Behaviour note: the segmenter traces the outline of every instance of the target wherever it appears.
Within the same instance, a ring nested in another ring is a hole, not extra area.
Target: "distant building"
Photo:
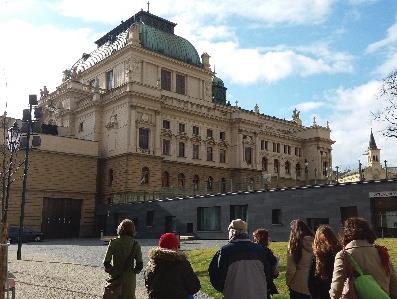
[[[339,182],[343,183],[346,182],[354,182],[362,180],[364,181],[377,180],[381,180],[386,179],[386,174],[388,179],[397,178],[397,167],[387,167],[387,171],[382,165],[382,162],[380,154],[381,150],[377,147],[374,136],[372,130],[371,131],[369,145],[366,153],[367,157],[368,166],[361,169],[361,177],[359,169],[347,172],[340,177]]]

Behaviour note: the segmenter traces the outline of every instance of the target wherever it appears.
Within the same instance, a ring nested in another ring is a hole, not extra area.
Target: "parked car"
[[[23,232],[22,238],[22,242],[39,242],[43,240],[45,235],[41,232],[28,227],[24,227]],[[19,227],[16,227],[10,226],[8,232],[10,243],[17,243],[18,241],[19,231]]]

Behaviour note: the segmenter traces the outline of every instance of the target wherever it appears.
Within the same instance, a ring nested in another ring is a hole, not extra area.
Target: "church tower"
[[[378,149],[373,135],[372,128],[371,130],[368,151],[368,166],[371,167],[381,167],[380,160],[380,149]]]

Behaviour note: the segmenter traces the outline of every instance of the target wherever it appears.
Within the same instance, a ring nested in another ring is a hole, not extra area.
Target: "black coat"
[[[277,266],[278,266],[277,263],[278,263],[277,259],[274,255],[272,251],[267,247],[261,246],[263,247],[265,251],[266,259],[268,262],[272,270],[272,277],[268,278],[267,280],[268,286],[267,284],[268,292],[268,298],[270,298],[270,295],[277,294],[278,294],[278,291],[276,286],[274,283],[273,279],[278,277]]]
[[[146,267],[144,275],[145,277],[145,283],[150,299],[185,299],[199,291],[201,286],[199,281],[190,264],[186,257],[183,253],[160,248],[154,248],[149,254],[150,259]]]
[[[330,254],[325,258],[325,262],[327,271],[327,279],[323,279],[315,275],[315,271],[316,261],[313,257],[313,262],[309,274],[308,284],[310,293],[313,299],[330,299],[329,291],[331,286],[333,269],[335,257],[336,256],[332,254]]]

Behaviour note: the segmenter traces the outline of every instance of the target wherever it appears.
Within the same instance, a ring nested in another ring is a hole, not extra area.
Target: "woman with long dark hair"
[[[259,244],[264,249],[266,258],[272,270],[272,277],[267,278],[267,291],[268,289],[267,295],[270,299],[272,294],[278,294],[277,288],[274,283],[273,279],[278,277],[279,274],[278,269],[278,261],[277,257],[275,257],[271,249],[268,247],[270,243],[269,234],[267,230],[263,228],[259,228],[254,231],[252,235],[253,239],[253,242]]]
[[[313,248],[313,261],[309,276],[309,288],[312,298],[313,299],[329,299],[330,297],[329,292],[331,284],[334,264],[335,256],[342,248],[337,237],[331,228],[325,225],[321,225],[316,231],[312,248]]]
[[[366,220],[362,218],[349,218],[345,221],[342,236],[342,243],[344,249],[338,252],[335,258],[330,294],[330,299],[351,298],[356,298],[351,280],[355,274],[352,268],[351,263],[346,256],[348,252],[361,268],[364,273],[371,275],[382,289],[389,295],[391,299],[397,299],[397,275],[391,263],[387,249],[383,246],[375,245],[376,235]]]
[[[308,281],[309,273],[312,261],[312,253],[313,233],[303,220],[292,220],[290,227],[290,234],[288,246],[287,257],[286,283],[290,291],[290,299],[310,299],[310,294],[308,286]]]

